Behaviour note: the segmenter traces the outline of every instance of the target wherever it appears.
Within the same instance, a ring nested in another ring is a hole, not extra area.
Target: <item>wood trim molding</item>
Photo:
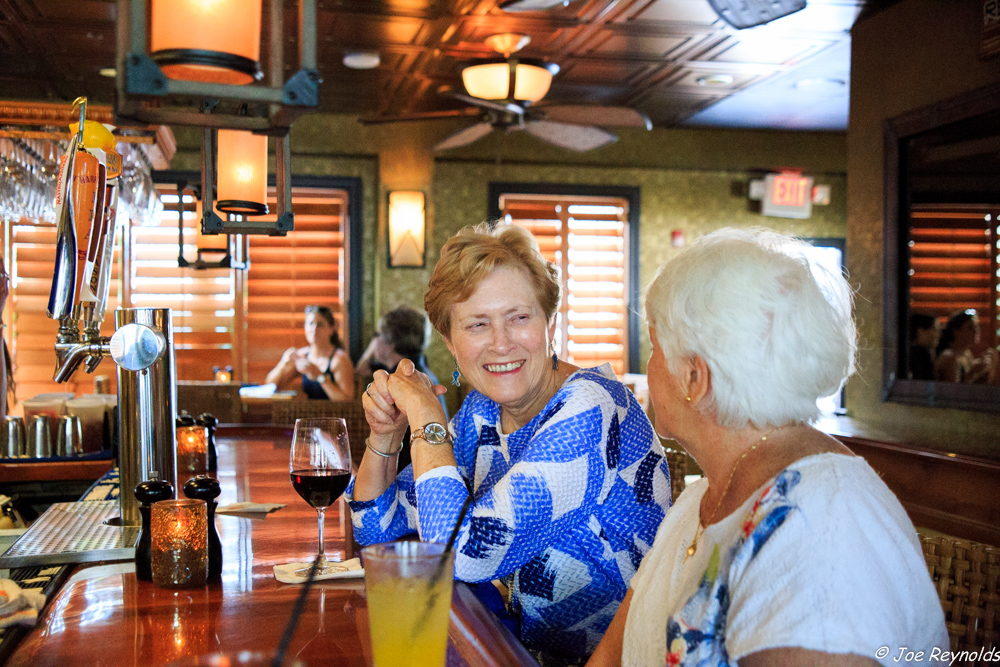
[[[961,455],[918,449],[902,444],[897,444],[851,435],[833,434],[856,454],[863,457],[898,498],[915,526],[929,528],[957,537],[1000,546],[1000,506],[995,500],[1000,497],[1000,463]]]

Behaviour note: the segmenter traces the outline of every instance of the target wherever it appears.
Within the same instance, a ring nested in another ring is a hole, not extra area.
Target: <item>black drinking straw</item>
[[[316,574],[319,570],[320,556],[317,556],[310,567],[308,576],[293,609],[291,616],[272,661],[272,667],[280,667],[284,660],[287,649],[290,644],[301,616],[304,610],[307,595],[315,579]]]
[[[460,528],[471,505],[473,499],[471,493],[464,502],[437,566],[428,585],[428,590],[433,591],[436,585],[444,574],[449,553],[453,550]],[[434,592],[428,598],[428,603],[420,620],[414,627],[415,632],[424,625],[434,606],[438,593]]]

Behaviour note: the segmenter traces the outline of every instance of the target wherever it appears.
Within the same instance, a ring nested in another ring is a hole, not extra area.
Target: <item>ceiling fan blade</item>
[[[465,109],[424,112],[418,112],[393,116],[383,116],[364,118],[360,118],[359,121],[362,125],[369,125],[411,121],[418,121],[483,115],[479,109],[471,108],[463,108]]]
[[[618,140],[617,136],[599,128],[565,123],[560,123],[544,120],[526,122],[524,128],[528,133],[542,140],[560,147],[580,152],[588,151],[614,142]]]
[[[488,134],[493,130],[493,126],[488,122],[482,122],[463,129],[451,135],[434,146],[433,150],[438,151],[461,147],[468,145],[480,139]]]
[[[570,0],[508,0],[501,3],[499,7],[502,11],[509,12],[542,11],[568,5]]]
[[[641,112],[627,107],[617,106],[559,105],[532,108],[544,113],[546,120],[583,125],[642,127],[648,130],[652,130],[652,124],[649,118]]]
[[[475,97],[462,93],[451,90],[444,90],[440,93],[482,108],[521,115],[524,113],[524,108],[517,104],[498,102]]]

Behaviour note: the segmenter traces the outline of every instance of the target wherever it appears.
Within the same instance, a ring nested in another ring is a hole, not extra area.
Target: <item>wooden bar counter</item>
[[[224,551],[223,581],[201,588],[174,592],[136,579],[132,562],[79,566],[50,602],[37,624],[12,655],[7,665],[31,667],[85,665],[149,667],[188,661],[194,656],[245,651],[273,651],[278,645],[301,587],[279,583],[273,578],[273,565],[313,559],[317,549],[317,513],[293,491],[288,472],[291,427],[220,427],[218,434],[220,505],[243,501],[287,504],[284,508],[261,519],[219,515],[216,520]],[[287,656],[310,665],[372,665],[363,579],[317,582],[311,592]],[[512,635],[496,621],[463,584],[456,584],[449,630],[449,665],[534,665],[534,661]],[[326,512],[326,552],[330,560],[350,558],[353,554],[349,517],[340,502]]]

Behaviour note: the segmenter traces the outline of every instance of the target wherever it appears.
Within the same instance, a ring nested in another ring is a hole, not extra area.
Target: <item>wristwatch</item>
[[[432,446],[436,446],[444,444],[452,444],[453,440],[445,425],[437,422],[431,422],[422,427],[415,430],[411,435],[411,441],[418,438],[423,439]]]

